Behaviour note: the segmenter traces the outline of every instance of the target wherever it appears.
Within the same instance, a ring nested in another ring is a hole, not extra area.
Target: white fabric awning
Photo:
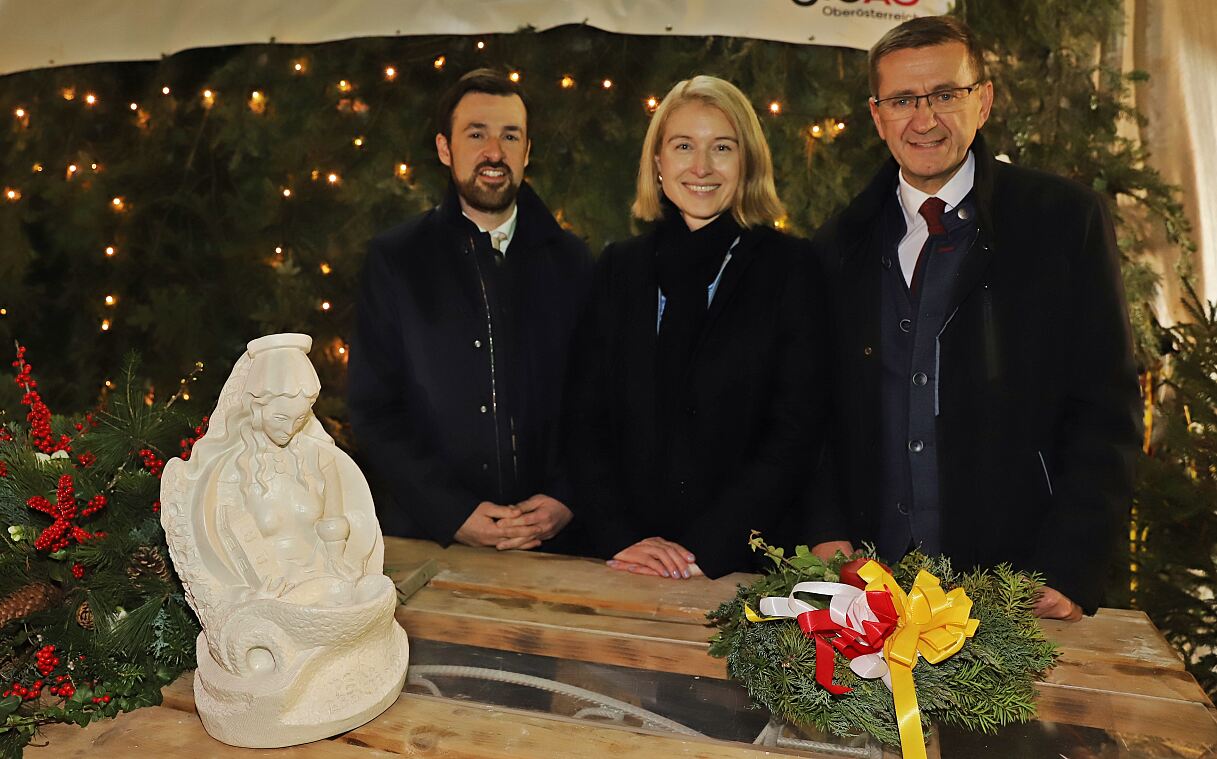
[[[0,75],[40,67],[111,61],[156,59],[185,49],[251,43],[312,43],[371,36],[510,33],[528,25],[541,30],[568,24],[585,24],[611,32],[651,35],[730,36],[867,49],[887,30],[912,17],[947,13],[952,0],[203,0],[0,0]]]

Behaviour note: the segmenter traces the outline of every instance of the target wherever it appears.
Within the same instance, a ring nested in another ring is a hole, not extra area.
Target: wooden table
[[[597,561],[525,552],[500,553],[457,546],[444,549],[426,542],[386,539],[386,570],[410,595],[396,615],[411,636],[412,660],[458,664],[476,657],[493,659],[494,668],[539,667],[546,676],[592,689],[617,688],[644,701],[708,692],[707,700],[732,697],[744,704],[743,689],[726,681],[725,663],[704,653],[713,630],[705,625],[705,613],[730,597],[748,576],[678,581],[613,573]],[[1034,724],[1008,727],[995,737],[967,735],[943,729],[931,743],[931,754],[951,759],[959,757],[1217,757],[1217,720],[1213,707],[1171,647],[1141,612],[1103,608],[1096,616],[1072,624],[1045,622],[1045,629],[1064,651],[1059,664],[1039,687],[1039,718]],[[549,706],[529,702],[529,710],[419,694],[410,689],[385,713],[367,725],[333,739],[278,751],[284,757],[433,757],[446,759],[695,757],[715,759],[832,755],[718,739],[682,736],[547,713]],[[164,704],[81,728],[58,724],[47,729],[26,756],[89,757],[237,757],[265,753],[229,747],[209,739],[194,713],[190,675],[166,688]],[[694,703],[685,713],[694,714],[714,705]],[[738,708],[737,718],[765,719]]]

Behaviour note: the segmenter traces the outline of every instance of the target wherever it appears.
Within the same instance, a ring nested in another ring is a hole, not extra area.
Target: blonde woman
[[[654,114],[642,148],[633,214],[655,226],[642,236],[609,246],[602,254],[590,304],[576,340],[569,401],[576,514],[611,568],[678,579],[704,573],[710,577],[750,568],[749,531],[757,528],[778,543],[780,530],[794,521],[796,505],[818,453],[817,333],[820,328],[815,277],[807,243],[779,233],[773,225],[785,212],[776,192],[769,148],[754,110],[737,87],[716,77],[698,76],[675,85]]]

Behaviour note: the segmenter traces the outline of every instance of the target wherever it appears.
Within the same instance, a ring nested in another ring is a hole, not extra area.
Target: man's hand
[[[833,558],[838,550],[848,557],[854,554],[855,550],[850,541],[828,541],[817,544],[810,549],[812,554],[817,557],[826,562]]]
[[[1068,621],[1076,621],[1082,618],[1083,612],[1080,606],[1058,591],[1045,585],[1036,598],[1033,608],[1033,613],[1038,617],[1048,619],[1056,619]]]
[[[525,537],[534,538],[536,533],[534,528],[511,527],[503,525],[500,520],[515,519],[521,515],[521,510],[514,506],[501,506],[488,501],[482,501],[453,536],[456,541],[463,544],[473,546],[494,546],[508,539]]]
[[[539,547],[542,542],[553,538],[571,521],[573,514],[562,502],[544,494],[537,494],[516,505],[520,513],[518,517],[502,519],[498,526],[505,528],[527,528],[533,531],[526,535],[506,539],[496,543],[496,548],[500,550],[518,549],[525,550]]]
[[[695,562],[695,555],[677,543],[658,537],[651,537],[638,542],[617,553],[607,564],[610,568],[640,574],[673,578],[678,579],[704,575]]]

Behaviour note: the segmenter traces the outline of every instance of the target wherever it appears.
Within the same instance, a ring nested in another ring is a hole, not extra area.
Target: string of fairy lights
[[[845,121],[834,117],[814,120],[800,130],[809,141],[832,141],[847,128]],[[353,79],[341,78],[334,85],[334,91],[340,96],[337,105],[339,111],[358,113],[367,112],[367,103],[352,94],[357,89]],[[115,328],[121,296],[112,290],[102,296],[103,313],[97,325],[100,333],[109,333]],[[81,92],[74,86],[60,88],[59,95],[66,101],[79,101],[88,109],[96,109],[102,98],[94,91]],[[251,89],[244,97],[245,105],[252,114],[261,115],[267,112],[271,94],[263,89]],[[70,183],[87,172],[97,173],[103,169],[97,161],[87,163],[71,162],[64,167],[63,180]],[[331,188],[343,185],[343,176],[336,170],[315,168],[306,174],[314,182],[322,182]],[[206,111],[212,109],[222,96],[218,89],[206,85],[196,93],[200,104]],[[391,169],[395,178],[408,184],[413,182],[413,168],[407,161],[396,161]],[[0,198],[11,204],[21,203],[27,194],[20,186],[4,186],[0,191]],[[33,115],[29,106],[19,105],[11,112],[18,128],[29,129]],[[137,126],[147,128],[152,116],[139,102],[131,101],[126,109],[135,115]],[[309,76],[311,67],[309,57],[297,57],[289,61],[290,73],[297,76]],[[125,195],[117,194],[109,199],[109,211],[121,215],[129,211],[131,202]],[[383,65],[378,74],[384,81],[391,83],[399,80],[402,72],[397,65]],[[105,241],[98,247],[105,259],[114,259],[122,254],[117,241]],[[328,350],[340,361],[345,362],[349,344],[340,336]],[[785,116],[783,102],[775,99],[768,102],[762,112],[773,118]],[[266,262],[276,268],[285,262],[286,256],[283,245],[278,244]],[[658,95],[647,95],[640,104],[647,114],[653,114],[661,104]],[[286,201],[298,193],[291,181],[286,179],[278,185],[278,193]],[[579,85],[573,74],[566,73],[556,81],[559,89],[572,90]],[[617,85],[613,78],[605,76],[593,81],[597,89],[611,92]],[[440,54],[430,59],[430,68],[442,72],[448,65],[448,56]],[[323,313],[333,312],[335,306],[331,297],[318,300],[315,306]],[[328,277],[335,271],[331,262],[321,261],[318,268],[322,275]],[[359,135],[350,140],[352,147],[358,150],[366,147],[366,136]],[[516,84],[525,80],[522,70],[510,70],[507,77]],[[158,89],[161,97],[172,97],[174,89],[167,83]],[[41,174],[47,169],[40,161],[31,166],[32,173]],[[479,51],[487,50],[486,40],[477,40],[473,46]],[[0,319],[9,316],[9,308],[0,302]],[[774,222],[779,229],[786,227],[786,219]],[[114,386],[108,378],[102,385],[106,390]],[[183,390],[183,399],[189,400],[189,391]]]

